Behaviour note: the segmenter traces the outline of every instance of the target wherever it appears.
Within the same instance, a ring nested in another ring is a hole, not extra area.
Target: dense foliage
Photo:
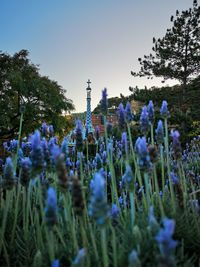
[[[167,100],[169,104],[170,108],[170,114],[169,123],[171,127],[175,127],[179,129],[183,133],[181,139],[184,144],[193,137],[194,137],[200,134],[199,127],[198,127],[200,120],[200,108],[199,104],[200,96],[200,76],[199,76],[185,87],[185,100],[183,105],[181,98],[182,92],[182,86],[178,85],[171,87],[163,87],[159,88],[153,87],[149,89],[129,88],[132,93],[127,99],[131,101],[132,100],[138,101],[142,103],[148,103],[148,99],[152,99],[154,103],[156,111],[156,118],[159,113],[159,107],[163,99]]]
[[[97,134],[96,153],[94,157],[88,153],[88,143],[83,140],[82,132],[83,128],[79,120],[76,126],[76,147],[71,148],[67,136],[59,146],[50,126],[43,124],[40,133],[37,129],[27,142],[22,142],[19,147],[18,139],[4,144],[4,148],[9,156],[5,161],[1,161],[0,214],[0,266],[32,266],[36,267],[49,266],[85,266],[113,267],[166,266],[196,266],[200,264],[199,258],[200,244],[200,196],[199,192],[200,178],[200,138],[195,138],[182,152],[179,131],[173,131],[169,135],[168,120],[170,115],[166,100],[161,105],[159,122],[155,124],[155,115],[153,102],[149,101],[149,105],[143,107],[139,121],[140,135],[134,143],[135,136],[131,133],[130,127],[134,119],[128,102],[125,109],[121,103],[117,112],[122,136],[118,139],[109,134],[105,116],[105,135],[101,137]],[[104,110],[109,106],[104,93]],[[86,148],[86,153],[81,153]]]
[[[20,116],[22,111],[24,113],[23,122],[24,127],[23,132],[25,134],[30,133],[34,128],[39,126],[44,121],[54,124],[54,128],[58,131],[61,131],[68,123],[65,118],[61,115],[63,111],[69,111],[74,109],[72,101],[66,98],[65,94],[66,92],[56,81],[52,81],[48,77],[40,75],[38,66],[32,63],[29,59],[27,50],[22,50],[12,56],[6,53],[0,53],[0,129],[0,139],[13,138],[16,134],[18,130]]]

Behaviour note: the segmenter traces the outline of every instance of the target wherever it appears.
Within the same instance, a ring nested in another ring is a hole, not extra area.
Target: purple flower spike
[[[162,144],[164,141],[164,133],[163,122],[160,120],[159,119],[156,131],[156,139],[158,144]]]
[[[131,122],[134,118],[132,111],[130,102],[127,102],[126,105],[125,110],[126,116],[126,120],[127,122]]]
[[[54,134],[54,129],[53,125],[49,125],[48,129],[50,136],[53,136]]]
[[[116,204],[112,204],[111,213],[111,217],[114,219],[118,218],[120,211],[120,210]]]
[[[149,212],[149,219],[148,221],[149,227],[153,234],[157,233],[158,229],[159,229],[159,225],[156,219],[154,214],[154,210],[153,206],[151,206]]]
[[[163,118],[168,118],[169,116],[168,105],[167,101],[163,100],[162,105],[160,109],[160,113]]]
[[[73,266],[82,266],[82,265],[84,261],[84,259],[86,255],[86,250],[87,249],[83,248],[79,250],[78,253],[73,262]]]
[[[51,186],[48,190],[47,200],[47,204],[45,210],[45,219],[47,223],[49,226],[53,226],[57,221],[57,202],[56,193],[55,191]]]
[[[21,162],[21,172],[20,179],[22,184],[24,185],[28,185],[30,179],[32,164],[29,158],[27,157],[26,157],[22,159]]]
[[[129,263],[128,267],[137,267],[141,266],[140,260],[139,260],[137,251],[135,250],[131,250],[133,251],[129,254],[128,261]]]
[[[57,259],[53,261],[51,267],[59,267],[59,260]]]
[[[46,137],[45,136],[47,135],[48,129],[46,122],[43,122],[41,128],[41,130],[42,136]]]
[[[173,241],[172,237],[174,233],[175,225],[175,221],[167,218],[163,220],[163,226],[165,226],[161,229],[160,230],[155,238],[158,244],[161,254],[166,258],[170,257],[177,245],[177,241]]]
[[[142,134],[147,135],[147,134],[149,130],[149,124],[150,126],[149,118],[147,110],[147,108],[145,105],[142,109],[141,115],[140,118],[140,129],[142,133]]]
[[[126,170],[122,178],[122,183],[131,188],[132,189],[134,185],[134,176],[131,168],[130,165],[127,165],[126,168]]]
[[[136,141],[135,147],[138,158],[138,164],[140,168],[140,169],[147,170],[151,168],[152,164],[150,160],[149,152],[147,147],[146,138],[144,137],[140,138],[140,136]]]
[[[9,156],[8,158],[7,156],[6,161],[3,172],[3,179],[5,182],[6,183],[10,185],[10,188],[12,188],[12,187],[15,183],[15,177],[13,163],[11,158]]]
[[[122,103],[120,103],[118,109],[117,113],[118,117],[119,125],[121,129],[124,129],[125,128],[125,124],[126,120],[125,122],[126,114]]]
[[[174,158],[177,160],[181,158],[182,157],[182,153],[181,144],[179,139],[180,135],[178,131],[173,131],[172,129],[171,134],[173,140],[172,142],[173,152]]]
[[[179,183],[179,178],[174,174],[176,173],[172,172],[170,173],[171,179],[173,184],[176,185]]]
[[[147,108],[148,112],[149,120],[151,123],[151,125],[154,121],[155,116],[154,115],[154,106],[152,100],[150,100]]]
[[[125,153],[129,152],[128,151],[128,147],[127,134],[128,133],[124,132],[122,134],[121,144],[122,142],[122,148]]]
[[[37,169],[40,170],[44,165],[44,156],[42,146],[41,147],[40,133],[37,129],[34,134],[30,137],[32,149],[30,156],[32,163],[33,169]]]
[[[96,221],[97,224],[101,225],[105,225],[106,222],[109,215],[109,211],[108,209],[105,191],[105,180],[101,173],[102,172],[99,172],[95,174],[90,184],[90,186],[92,193],[90,200],[89,209],[88,208],[89,214],[89,215],[93,217]]]

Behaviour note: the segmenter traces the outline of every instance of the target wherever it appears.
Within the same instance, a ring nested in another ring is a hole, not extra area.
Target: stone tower
[[[92,125],[92,121],[91,108],[91,86],[90,88],[91,81],[88,79],[87,83],[88,85],[86,89],[87,93],[87,99],[86,97],[87,102],[87,106],[86,121],[86,126],[85,124],[86,129],[88,132],[89,133],[94,133],[94,129]]]

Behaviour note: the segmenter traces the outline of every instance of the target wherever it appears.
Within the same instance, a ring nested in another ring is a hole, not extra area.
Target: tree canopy
[[[15,135],[18,129],[20,116],[22,107],[24,110],[23,133],[27,134],[35,128],[40,126],[41,122],[45,121],[48,123],[52,123],[57,130],[60,130],[61,125],[65,118],[62,116],[62,112],[67,112],[73,110],[74,108],[72,101],[65,96],[66,90],[61,87],[57,82],[49,79],[48,77],[40,75],[38,65],[33,64],[28,57],[29,53],[27,50],[21,50],[12,56],[6,53],[0,52],[0,128],[0,138],[11,137]]]
[[[180,81],[184,86],[192,79],[197,77],[200,73],[200,7],[196,0],[193,0],[193,7],[181,12],[177,10],[175,16],[171,16],[171,21],[173,25],[171,29],[167,29],[167,31],[164,37],[156,39],[154,36],[153,41],[153,54],[146,56],[146,54],[142,60],[142,58],[138,58],[141,68],[139,72],[131,72],[132,75],[141,77],[145,76],[149,79],[155,76],[164,78],[163,82],[167,79],[176,79]]]

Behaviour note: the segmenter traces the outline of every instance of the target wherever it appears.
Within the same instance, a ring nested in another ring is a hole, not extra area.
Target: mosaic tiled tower
[[[94,129],[92,125],[91,109],[91,89],[90,85],[91,81],[89,79],[87,83],[88,85],[87,89],[86,87],[87,93],[87,107],[86,122],[86,128],[88,132],[89,133],[93,133],[94,131]]]

